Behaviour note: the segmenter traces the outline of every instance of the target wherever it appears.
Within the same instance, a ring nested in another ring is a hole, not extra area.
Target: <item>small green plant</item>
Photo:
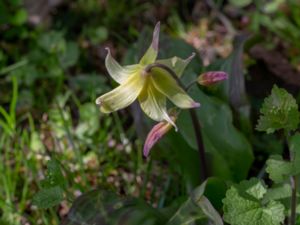
[[[223,201],[224,205],[224,220],[230,224],[237,225],[242,225],[254,223],[264,225],[278,225],[283,223],[286,217],[288,220],[288,224],[292,225],[296,224],[297,216],[296,212],[298,195],[297,186],[297,176],[300,172],[299,160],[300,148],[300,133],[295,131],[299,126],[299,115],[298,106],[295,99],[285,89],[279,88],[275,85],[272,90],[271,95],[265,99],[261,109],[261,114],[256,129],[263,132],[272,133],[277,131],[282,133],[288,145],[288,150],[289,156],[287,160],[283,160],[283,156],[277,155],[273,155],[267,160],[265,169],[273,183],[271,188],[267,188],[262,179],[253,178],[248,181],[244,181],[237,185],[232,186],[226,193],[226,197]]]

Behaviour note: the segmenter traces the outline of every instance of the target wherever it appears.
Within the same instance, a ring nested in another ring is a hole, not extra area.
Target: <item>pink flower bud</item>
[[[143,151],[144,156],[147,157],[149,154],[151,149],[166,133],[173,127],[172,124],[166,121],[161,121],[163,122],[160,122],[153,127],[147,136],[144,146]],[[174,122],[175,121],[175,117],[172,116],[171,118]]]
[[[226,72],[220,71],[208,71],[210,72],[206,72],[200,75],[197,80],[199,84],[205,86],[209,86],[215,84],[228,78],[228,76]]]

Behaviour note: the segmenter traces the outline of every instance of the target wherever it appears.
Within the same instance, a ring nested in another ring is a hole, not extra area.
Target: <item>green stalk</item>
[[[290,223],[288,224],[292,225],[295,225],[296,223],[296,214],[297,198],[297,177],[295,176],[291,176],[290,180],[291,184],[292,191],[291,202],[291,210]]]

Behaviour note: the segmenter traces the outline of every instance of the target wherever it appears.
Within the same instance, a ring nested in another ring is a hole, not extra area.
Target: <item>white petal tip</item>
[[[155,51],[159,50],[158,49],[159,36],[160,28],[160,22],[157,22],[157,24],[155,26],[153,34],[152,46]]]
[[[195,51],[194,53],[193,51],[192,53],[189,57],[184,60],[185,62],[189,63],[196,55]]]
[[[195,108],[200,107],[201,104],[197,102],[193,102],[192,104],[192,108]]]
[[[100,104],[102,103],[100,98],[97,98],[95,102],[97,106],[98,105],[102,105]]]

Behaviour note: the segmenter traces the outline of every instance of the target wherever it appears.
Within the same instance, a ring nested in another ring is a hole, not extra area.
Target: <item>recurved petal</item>
[[[151,71],[151,78],[156,89],[166,96],[177,106],[180,108],[193,108],[198,107],[201,105],[199,103],[195,102],[192,98],[188,96],[186,92],[178,85],[176,80],[166,71],[160,68],[153,68]]]
[[[166,133],[171,129],[172,125],[169,123],[165,121],[164,121],[155,125],[151,130],[147,136],[144,146],[143,151],[144,156],[147,157],[149,154],[151,149]]]
[[[139,64],[122,67],[112,56],[109,48],[106,48],[107,52],[107,55],[105,60],[105,64],[108,71],[108,72],[113,79],[120,84],[121,84],[127,80],[129,76],[136,72],[137,71],[139,66]]]
[[[138,98],[139,101],[142,109],[145,113],[147,115],[152,119],[156,121],[166,121],[173,125],[177,131],[177,128],[175,124],[168,114],[167,112],[166,105],[166,97],[161,93],[157,90],[155,88],[152,83],[152,82],[149,77],[146,85],[145,85]]]
[[[192,55],[185,59],[180,58],[176,56],[173,57],[168,59],[157,60],[156,62],[159,63],[163,64],[167,66],[173,70],[179,78],[180,77],[181,77],[186,67],[195,56],[197,54],[193,53],[192,54]]]
[[[159,38],[160,26],[160,22],[158,22],[155,27],[154,29],[152,42],[150,46],[142,58],[141,57],[140,64],[143,65],[147,65],[155,62],[156,59],[158,54],[158,46]]]
[[[145,79],[145,78],[141,76],[137,73],[136,73],[132,75],[126,80],[126,81],[119,86],[113,90],[103,95],[96,99],[96,104],[100,105],[100,110],[104,113],[109,113],[126,107],[132,103],[137,98],[141,91],[144,85]]]

